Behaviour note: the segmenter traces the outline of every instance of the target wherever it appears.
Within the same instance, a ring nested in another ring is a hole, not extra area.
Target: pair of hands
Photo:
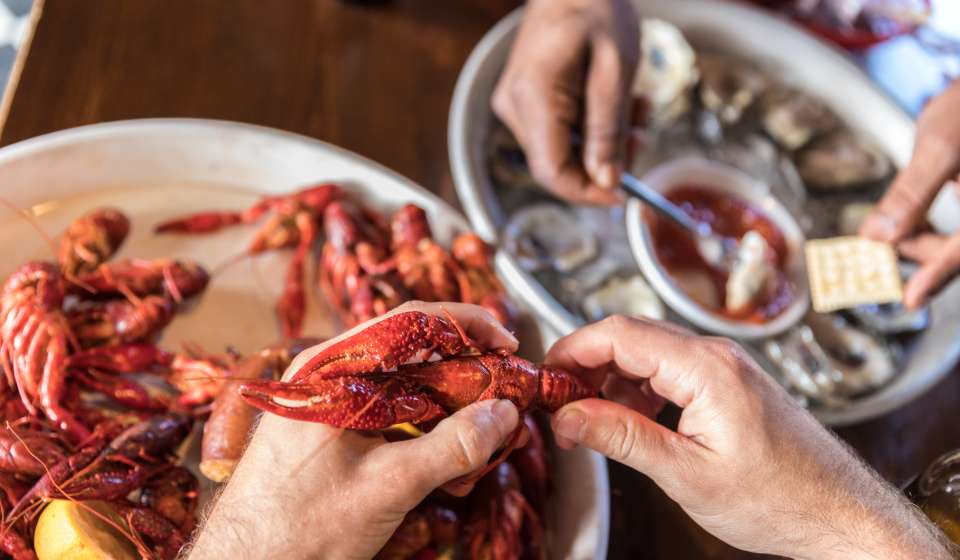
[[[696,336],[676,326],[614,316],[563,338],[549,351],[546,361],[601,384],[608,400],[590,399],[569,404],[554,415],[552,428],[561,447],[582,444],[649,476],[702,527],[730,544],[747,550],[804,558],[949,558],[934,529],[901,498],[800,407],[732,341]],[[469,406],[441,422],[434,431],[416,440],[388,443],[380,438],[265,414],[244,457],[212,511],[192,551],[191,558],[317,557],[350,559],[373,557],[409,511],[439,486],[461,495],[470,489],[450,482],[483,466],[518,425],[519,413],[509,401],[486,401]],[[516,349],[516,340],[483,309],[472,305],[410,303],[395,312],[415,309],[440,315],[446,309],[483,347]],[[666,398],[684,409],[676,433],[651,420]],[[300,354],[287,375],[324,346]]]
[[[638,63],[638,19],[629,0],[530,0],[506,67],[491,101],[495,112],[517,138],[526,153],[533,176],[554,193],[570,201],[594,204],[617,204],[622,201],[617,182],[625,162],[632,80]],[[860,233],[866,237],[895,244],[902,255],[921,264],[917,272],[905,286],[904,303],[909,308],[917,308],[960,271],[960,231],[949,237],[923,230],[927,210],[945,182],[960,175],[960,81],[930,103],[918,120],[915,150],[910,164],[902,170]],[[574,151],[571,131],[583,127],[583,151]]]

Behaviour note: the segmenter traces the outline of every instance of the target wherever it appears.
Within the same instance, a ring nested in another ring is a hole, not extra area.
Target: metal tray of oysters
[[[633,91],[644,98],[649,109],[636,130],[646,145],[633,161],[632,173],[641,177],[669,162],[692,159],[722,162],[763,187],[760,198],[768,197],[787,210],[808,240],[853,232],[899,168],[909,161],[914,131],[913,121],[841,53],[787,22],[740,4],[691,0],[635,0],[643,19],[641,67]],[[522,13],[518,11],[501,21],[477,46],[461,74],[450,114],[449,148],[457,190],[475,230],[502,247],[496,259],[500,274],[560,336],[611,313],[649,316],[690,324],[663,301],[664,290],[641,272],[630,243],[627,225],[646,218],[625,219],[640,205],[614,209],[569,205],[550,196],[529,177],[520,148],[489,110],[490,95],[505,61]],[[824,423],[843,426],[887,413],[917,397],[948,373],[960,356],[960,283],[954,282],[923,310],[907,313],[898,305],[867,306],[827,315],[801,314],[793,326],[772,337],[740,337],[760,363]],[[935,204],[929,220],[936,229],[952,230],[960,220],[957,202],[948,188]],[[707,308],[718,303],[697,301]],[[905,275],[910,264],[900,263]]]

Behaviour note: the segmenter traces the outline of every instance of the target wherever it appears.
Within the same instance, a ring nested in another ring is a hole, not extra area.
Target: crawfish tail
[[[207,478],[220,483],[231,475],[243,452],[250,432],[258,413],[257,409],[247,404],[235,386],[228,382],[215,398],[210,416],[204,425],[201,452],[200,470]],[[244,360],[229,372],[229,379],[234,380],[272,379],[279,378],[295,356],[305,349],[319,343],[319,339],[295,339],[267,348]]]
[[[553,412],[569,402],[595,396],[597,392],[585,382],[572,374],[561,369],[538,365],[517,356],[487,353],[476,356],[464,356],[426,363],[405,365],[398,368],[397,376],[424,389],[439,405],[449,412],[458,410],[474,402],[489,399],[509,399],[522,411],[537,408]]]

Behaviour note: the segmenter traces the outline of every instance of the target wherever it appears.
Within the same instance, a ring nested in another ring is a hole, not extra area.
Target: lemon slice
[[[34,535],[34,547],[39,560],[137,560],[136,548],[121,533],[86,508],[90,507],[99,513],[110,518],[122,527],[126,524],[103,502],[89,501],[80,505],[68,500],[53,500],[45,508],[39,518]]]
[[[403,423],[397,424],[391,426],[390,429],[397,430],[405,433],[415,438],[416,438],[421,436],[425,434],[419,429],[411,423],[407,422]]]

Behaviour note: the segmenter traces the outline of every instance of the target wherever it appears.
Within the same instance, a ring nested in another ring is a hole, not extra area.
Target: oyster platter
[[[737,337],[761,364],[800,401],[827,423],[848,423],[881,413],[894,401],[849,415],[861,400],[875,398],[910,368],[931,367],[930,326],[933,318],[957,321],[950,309],[960,297],[955,285],[933,302],[932,307],[909,312],[899,304],[866,305],[822,315],[808,309],[808,294],[802,269],[802,240],[854,235],[903,162],[903,153],[893,154],[857,123],[850,123],[831,101],[818,96],[763,59],[725,50],[663,19],[650,18],[642,20],[642,58],[633,86],[629,172],[651,183],[660,168],[684,161],[724,165],[760,187],[757,195],[728,196],[690,179],[655,188],[688,213],[710,223],[716,231],[740,239],[743,254],[770,255],[768,269],[758,257],[744,270],[732,269],[719,280],[697,255],[690,237],[636,202],[624,207],[595,207],[568,203],[552,196],[530,176],[522,150],[508,130],[488,112],[479,164],[489,184],[488,203],[507,262],[539,286],[561,315],[581,324],[620,314],[670,320],[704,332]],[[647,250],[665,282],[652,277],[629,231],[646,240]],[[784,210],[798,241],[791,246],[791,233],[782,220],[767,219],[765,197]],[[708,320],[696,320],[664,292],[677,291]],[[712,318],[747,326],[743,331],[706,328]],[[957,348],[938,348],[940,360],[952,363]],[[788,277],[786,262],[799,258],[800,273]],[[779,316],[784,327],[769,331],[749,327],[777,322]],[[909,276],[913,264],[900,261],[901,275]]]

